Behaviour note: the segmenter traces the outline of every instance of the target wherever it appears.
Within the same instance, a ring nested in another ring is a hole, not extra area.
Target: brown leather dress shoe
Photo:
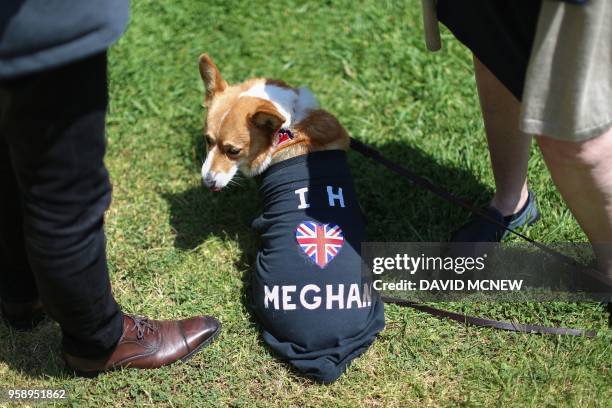
[[[76,357],[64,352],[64,358],[68,368],[73,370],[75,374],[86,377],[94,377],[101,372],[121,368],[131,368],[150,369],[157,368],[174,363],[178,360],[186,361],[202,348],[212,342],[218,335],[221,329],[221,323],[211,316],[199,316],[183,320],[163,321],[150,320],[146,318],[124,315],[124,332],[114,350],[107,356],[97,359],[91,359]]]
[[[31,330],[43,320],[45,315],[43,307],[40,301],[37,299],[32,301],[16,303],[10,302],[0,301],[0,309],[2,316],[2,318],[7,325],[18,331],[27,331]]]

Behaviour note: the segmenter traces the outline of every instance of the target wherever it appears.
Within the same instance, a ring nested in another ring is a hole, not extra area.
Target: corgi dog
[[[291,87],[281,81],[259,78],[251,79],[237,85],[228,85],[211,59],[205,54],[199,58],[199,69],[206,88],[205,104],[208,108],[205,129],[208,154],[201,170],[204,185],[213,191],[222,190],[239,170],[246,176],[260,175],[259,191],[262,198],[262,214],[251,223],[261,238],[261,246],[253,269],[250,306],[262,326],[262,336],[267,345],[299,372],[317,381],[328,383],[337,379],[351,362],[367,349],[384,326],[384,306],[372,287],[371,279],[362,275],[360,249],[365,237],[365,225],[348,165],[346,151],[351,143],[348,133],[330,113],[318,108],[316,100],[308,89]]]
[[[306,87],[294,88],[281,81],[262,78],[254,78],[235,85],[230,85],[225,81],[216,65],[206,53],[199,57],[199,71],[205,86],[205,98],[204,105],[208,109],[204,131],[208,153],[201,170],[204,185],[212,191],[219,191],[228,185],[239,169],[246,177],[253,177],[262,173],[271,165],[287,159],[312,152],[330,150],[348,150],[350,142],[348,133],[333,115],[319,108],[315,97]]]

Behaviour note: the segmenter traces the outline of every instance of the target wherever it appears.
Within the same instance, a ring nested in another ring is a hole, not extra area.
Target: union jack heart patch
[[[322,269],[326,267],[328,263],[332,261],[340,251],[344,243],[344,239],[342,230],[338,225],[329,223],[324,225],[313,221],[304,221],[297,226],[296,231],[296,240],[300,247],[313,263],[317,265]]]

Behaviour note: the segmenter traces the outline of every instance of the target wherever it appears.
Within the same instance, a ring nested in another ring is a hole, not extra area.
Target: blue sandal
[[[498,242],[505,238],[509,232],[498,225],[492,223],[481,217],[474,215],[465,225],[458,230],[454,232],[451,238],[451,242]],[[517,229],[521,227],[533,225],[539,218],[539,213],[536,205],[535,194],[531,191],[529,191],[527,202],[518,212],[512,215],[504,217],[496,208],[490,207],[484,210],[485,213],[512,229]]]

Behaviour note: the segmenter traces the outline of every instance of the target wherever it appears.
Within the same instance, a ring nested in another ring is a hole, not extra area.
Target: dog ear
[[[259,105],[254,113],[249,116],[249,122],[254,126],[270,133],[274,133],[280,129],[285,120],[285,119],[278,111],[270,101],[266,101]]]
[[[228,86],[227,82],[223,79],[217,67],[212,60],[207,54],[202,54],[199,58],[199,68],[200,74],[205,86],[205,104],[208,106],[216,93],[221,92],[227,88]]]

